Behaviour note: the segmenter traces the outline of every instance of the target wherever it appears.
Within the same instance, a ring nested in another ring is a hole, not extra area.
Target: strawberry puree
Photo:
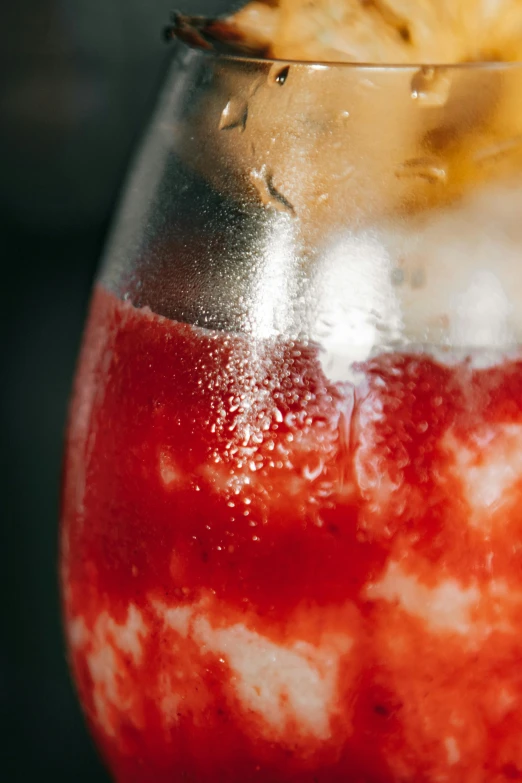
[[[356,367],[357,384],[329,382],[322,371],[318,347],[280,340],[255,342],[245,337],[178,324],[120,301],[99,286],[94,298],[69,429],[63,504],[62,571],[66,625],[72,667],[90,726],[118,783],[288,783],[493,783],[522,779],[522,514],[522,361],[509,359],[481,370],[470,360],[444,364],[427,354],[383,354]]]

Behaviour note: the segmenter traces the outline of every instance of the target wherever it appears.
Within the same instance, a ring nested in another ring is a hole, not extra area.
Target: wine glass
[[[181,45],[133,171],[96,284],[71,406],[64,475],[60,573],[70,663],[89,726],[115,780],[121,783],[288,783],[425,783],[495,783],[522,777],[522,667],[522,364],[519,344],[522,332],[522,69],[519,65],[496,64],[417,68],[286,62],[199,51]]]

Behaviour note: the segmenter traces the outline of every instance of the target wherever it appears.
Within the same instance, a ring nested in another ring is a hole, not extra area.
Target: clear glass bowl
[[[94,293],[70,416],[64,477],[61,574],[65,623],[71,664],[87,720],[118,783],[170,782],[355,783],[493,783],[522,777],[521,701],[522,555],[519,504],[522,500],[522,364],[520,351],[522,282],[522,67],[504,64],[420,68],[288,63],[205,53],[182,47],[178,54],[130,179]]]

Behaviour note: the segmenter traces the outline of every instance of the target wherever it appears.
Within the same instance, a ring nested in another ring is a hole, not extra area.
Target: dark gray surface
[[[68,395],[91,283],[115,201],[132,150],[147,120],[169,55],[159,35],[172,4],[169,0],[29,0],[23,3],[3,3],[0,10],[0,230],[6,340],[2,341],[2,498],[0,579],[4,619],[0,641],[0,713],[2,733],[1,781],[107,781],[88,738],[67,673],[60,628],[56,570],[57,517],[62,434]],[[185,0],[176,4],[190,13],[212,13],[231,5],[223,0]]]

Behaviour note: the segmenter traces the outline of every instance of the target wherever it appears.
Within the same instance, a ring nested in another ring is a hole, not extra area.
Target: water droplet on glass
[[[439,161],[427,158],[414,158],[406,161],[396,170],[396,175],[401,178],[420,178],[425,180],[431,184],[444,184],[447,179],[447,171],[445,165]]]
[[[287,80],[290,70],[290,66],[285,66],[281,67],[280,63],[275,63],[271,68],[268,75],[268,83],[272,85],[276,85],[283,86]]]
[[[355,401],[355,396],[354,389],[347,390],[346,399],[346,409],[340,414],[338,426],[340,460],[338,462],[338,488],[341,493],[344,492],[346,485],[346,475],[347,465],[350,459],[350,449],[352,438],[352,418]]]
[[[320,476],[323,471],[324,467],[324,462],[319,457],[315,456],[311,456],[308,461],[303,468],[302,473],[304,479],[308,481],[314,481]]]
[[[256,94],[260,87],[262,87],[264,83],[264,78],[262,74],[255,79],[253,81],[250,86],[249,91],[249,97],[253,97]]]
[[[222,113],[219,124],[219,130],[230,130],[238,127],[242,132],[245,129],[248,115],[248,104],[243,98],[230,98]]]
[[[263,205],[288,214],[294,214],[294,206],[274,187],[272,174],[264,164],[260,169],[254,169],[251,173],[250,178],[258,192]]]
[[[419,69],[412,78],[411,85],[411,96],[421,107],[440,107],[445,105],[448,99],[451,86],[451,77],[449,72],[446,68],[440,67],[430,67],[426,66]]]
[[[480,165],[497,162],[501,157],[502,158],[511,154],[522,147],[522,134],[514,137],[499,141],[485,147],[478,151],[474,156],[474,161]]]

